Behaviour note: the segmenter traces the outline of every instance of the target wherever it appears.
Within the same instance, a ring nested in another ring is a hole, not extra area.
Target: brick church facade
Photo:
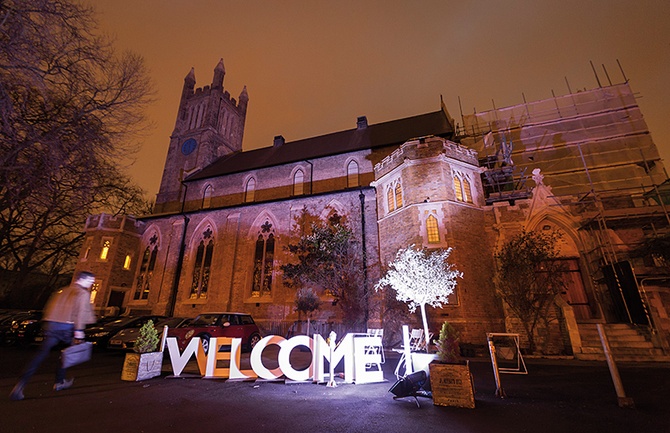
[[[541,329],[544,352],[589,357],[594,324],[605,323],[613,333],[622,326],[648,344],[635,353],[622,351],[624,356],[666,356],[670,332],[668,265],[655,256],[635,256],[635,246],[668,232],[668,177],[628,83],[463,116],[458,126],[443,105],[438,111],[371,125],[360,116],[348,130],[291,142],[276,136],[272,146],[242,152],[242,142],[249,96],[245,87],[235,100],[223,86],[225,70],[222,60],[215,68],[211,85],[196,89],[193,69],[186,77],[153,214],[141,217],[93,215],[85,223],[86,236],[77,270],[92,270],[97,277],[93,302],[99,312],[152,313],[192,317],[203,311],[239,311],[251,313],[264,331],[276,331],[299,319],[294,307],[295,289],[284,286],[280,266],[293,260],[284,248],[298,239],[294,223],[304,208],[324,218],[334,211],[345,216],[366,259],[362,277],[371,293],[384,267],[399,249],[412,244],[429,248],[453,248],[451,259],[463,275],[448,305],[428,312],[431,328],[435,333],[446,319],[460,330],[463,342],[484,347],[487,332],[519,332],[518,325],[494,293],[495,251],[507,240],[523,230],[555,230],[562,233],[561,258],[568,266],[566,291],[557,301],[550,322]],[[322,307],[316,314],[317,324],[339,323],[342,317],[324,294]],[[371,296],[369,326],[385,326],[383,296]]]

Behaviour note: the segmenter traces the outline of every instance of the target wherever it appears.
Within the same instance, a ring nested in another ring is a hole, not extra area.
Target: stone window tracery
[[[457,202],[458,201],[469,203],[473,203],[473,199],[471,185],[470,181],[467,175],[457,172],[453,175],[454,189]]]
[[[145,248],[140,265],[139,273],[136,282],[135,292],[133,298],[135,300],[146,300],[148,299],[151,287],[151,279],[152,279],[157,257],[158,247],[158,236],[154,233],[152,237],[149,240],[149,245]]]
[[[107,260],[111,246],[112,240],[107,238],[103,238],[102,242],[102,246],[100,256],[100,260],[104,261]]]
[[[197,246],[194,265],[192,282],[190,295],[190,299],[202,299],[206,298],[209,284],[214,244],[211,227],[208,226],[203,233]]]
[[[401,208],[403,205],[402,186],[400,181],[401,180],[397,179],[389,184],[386,192],[387,196],[388,213],[392,212],[397,209]]]
[[[251,292],[253,297],[270,296],[272,291],[273,263],[274,261],[275,239],[274,229],[268,220],[261,226],[255,245],[252,284]]]

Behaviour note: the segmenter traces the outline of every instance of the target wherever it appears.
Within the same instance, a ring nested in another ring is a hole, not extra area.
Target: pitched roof
[[[453,128],[443,110],[434,112],[372,125],[359,129],[352,129],[286,143],[281,145],[234,153],[221,157],[208,166],[188,177],[186,181],[197,180],[285,164],[293,162],[397,144],[398,145],[410,139],[429,135],[446,136],[453,134]]]

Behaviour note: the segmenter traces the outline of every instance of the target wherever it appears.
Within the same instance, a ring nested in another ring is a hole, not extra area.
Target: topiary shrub
[[[157,351],[159,343],[159,339],[158,332],[155,328],[152,320],[149,320],[140,328],[139,335],[135,343],[133,350],[137,353],[146,353],[153,352]]]
[[[437,360],[440,362],[456,362],[460,360],[459,337],[458,333],[452,325],[445,321],[442,326],[436,345],[437,349]]]

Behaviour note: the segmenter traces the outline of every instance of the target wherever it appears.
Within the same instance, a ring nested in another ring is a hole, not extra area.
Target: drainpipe
[[[310,165],[310,179],[309,186],[310,184],[309,191],[310,196],[313,192],[313,164],[312,162],[308,160],[303,160]]]
[[[365,313],[364,320],[367,325],[369,317],[369,313],[368,309],[369,305],[368,294],[368,279],[367,264],[366,241],[366,234],[365,211],[365,196],[363,193],[362,189],[360,189],[359,197],[361,205],[361,218],[362,240],[362,253],[363,269],[364,287],[365,307],[364,311]]]
[[[174,316],[178,292],[180,278],[183,266],[183,261],[185,253],[186,243],[186,236],[188,225],[190,220],[184,213],[185,202],[188,185],[182,181],[182,185],[185,187],[183,196],[180,214],[184,220],[177,264],[175,271],[175,274],[171,289],[170,296],[166,309],[166,315],[170,317]]]

